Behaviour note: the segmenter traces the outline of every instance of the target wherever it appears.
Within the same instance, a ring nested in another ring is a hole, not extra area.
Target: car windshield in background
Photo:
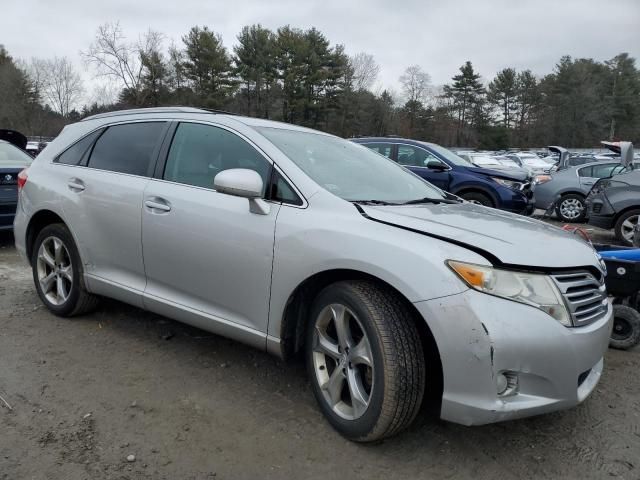
[[[349,201],[375,201],[393,203],[404,203],[427,198],[441,201],[445,196],[441,191],[392,161],[364,146],[332,136],[294,130],[259,126],[257,130],[277,147],[312,179],[324,188],[337,196]]]
[[[427,143],[428,147],[433,151],[443,157],[448,161],[458,166],[471,167],[475,166],[473,164],[457,155],[451,151],[439,145],[431,143]]]
[[[8,143],[0,142],[0,167],[26,167],[30,165],[33,159],[33,158],[19,149]]]

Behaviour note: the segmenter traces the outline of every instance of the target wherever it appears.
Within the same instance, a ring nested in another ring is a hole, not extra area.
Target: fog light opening
[[[497,391],[498,395],[503,397],[506,396],[515,395],[518,391],[518,373],[509,371],[505,371],[498,374],[496,380],[497,387]]]

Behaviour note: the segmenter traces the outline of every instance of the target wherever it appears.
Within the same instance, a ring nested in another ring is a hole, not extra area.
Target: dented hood
[[[468,203],[458,204],[429,204],[409,206],[361,206],[363,213],[372,220],[419,232],[461,245],[476,251],[495,263],[499,263],[540,269],[555,269],[571,267],[592,266],[600,267],[597,255],[593,248],[575,235],[545,223],[526,217]]]

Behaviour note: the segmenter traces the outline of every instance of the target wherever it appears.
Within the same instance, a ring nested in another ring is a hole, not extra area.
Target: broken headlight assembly
[[[543,274],[499,269],[491,267],[449,260],[447,264],[467,285],[478,291],[535,307],[545,312],[563,325],[568,327],[572,325],[570,317],[560,292],[551,278]]]

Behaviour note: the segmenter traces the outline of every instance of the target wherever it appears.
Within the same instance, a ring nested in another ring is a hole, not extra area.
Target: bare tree
[[[428,92],[430,83],[430,77],[427,73],[423,71],[421,67],[417,65],[413,65],[406,68],[404,73],[399,79],[402,86],[403,93],[406,98],[407,102],[416,103],[422,103],[424,100]]]
[[[367,90],[371,88],[377,79],[380,71],[380,67],[377,63],[372,55],[364,52],[361,52],[349,58],[349,64],[351,68],[353,81],[353,87],[355,91]]]
[[[137,104],[142,102],[142,90],[144,67],[143,59],[151,53],[159,51],[163,40],[162,34],[150,30],[141,37],[138,42],[127,42],[119,22],[106,23],[98,27],[94,41],[86,51],[82,51],[81,54],[87,64],[93,66],[96,72],[96,76],[108,77],[118,82],[128,94],[134,98]]]
[[[52,59],[43,59],[33,58],[28,68],[29,75],[35,90],[53,110],[66,118],[81,99],[84,92],[84,86],[80,75],[70,60],[66,57],[56,57]]]

